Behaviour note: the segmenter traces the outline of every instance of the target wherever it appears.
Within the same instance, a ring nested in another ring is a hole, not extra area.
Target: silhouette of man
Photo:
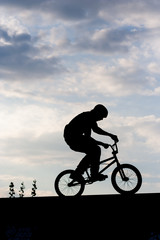
[[[91,168],[91,179],[94,181],[100,180],[104,180],[107,176],[102,174],[99,174],[99,164],[101,152],[101,148],[98,146],[103,146],[104,148],[108,148],[108,144],[98,141],[91,137],[91,130],[92,130],[96,133],[101,135],[105,135],[111,137],[114,141],[118,141],[118,140],[117,136],[107,132],[98,127],[97,122],[98,121],[102,120],[108,116],[108,111],[104,105],[98,104],[91,111],[83,112],[74,118],[65,126],[64,133],[64,138],[66,142],[72,150],[79,152],[82,152],[86,154],[84,158],[82,159],[74,172],[70,177],[74,179],[79,178],[77,177],[81,175],[79,174],[83,174],[86,169],[90,164]]]

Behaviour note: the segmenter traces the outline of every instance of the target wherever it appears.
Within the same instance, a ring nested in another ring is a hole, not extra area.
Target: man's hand
[[[120,141],[119,140],[117,136],[112,134],[110,137],[116,142]]]
[[[109,145],[105,143],[104,142],[102,146],[106,149],[110,146]]]

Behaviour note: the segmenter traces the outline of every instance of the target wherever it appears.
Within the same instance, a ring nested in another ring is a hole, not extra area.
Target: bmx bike
[[[98,173],[102,173],[106,170],[112,165],[115,164],[117,165],[113,171],[111,175],[111,181],[112,185],[117,192],[121,194],[133,194],[137,192],[140,188],[142,184],[142,177],[140,171],[134,166],[130,164],[121,164],[117,158],[118,150],[117,142],[113,142],[115,143],[112,145],[108,145],[112,150],[112,157],[105,159],[100,161],[100,165],[101,165],[105,164],[106,166],[102,168]],[[55,189],[56,193],[60,196],[80,196],[83,192],[85,188],[85,185],[93,184],[96,181],[92,181],[90,171],[89,172],[90,168],[89,166],[85,171],[84,175],[81,175],[81,177],[75,180],[69,177],[75,171],[71,169],[70,169],[62,171],[57,177],[54,184]]]

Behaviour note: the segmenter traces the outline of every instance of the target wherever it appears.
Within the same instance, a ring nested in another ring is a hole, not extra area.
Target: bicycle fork
[[[129,179],[125,174],[124,170],[123,169],[122,167],[121,169],[121,165],[118,160],[116,156],[117,166],[119,169],[119,173],[123,181],[128,181]]]

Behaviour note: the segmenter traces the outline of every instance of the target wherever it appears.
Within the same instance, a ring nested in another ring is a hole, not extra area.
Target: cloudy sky
[[[70,119],[80,112],[89,110],[99,103],[105,104],[109,111],[109,116],[104,122],[99,122],[99,126],[110,132],[117,134],[120,140],[119,145],[119,157],[121,162],[133,164],[139,168],[143,176],[143,185],[140,192],[160,192],[160,108],[159,104],[160,92],[160,70],[159,66],[160,58],[160,1],[154,0],[111,0],[33,0],[22,1],[18,0],[0,0],[0,7],[0,197],[8,197],[8,186],[12,180],[15,184],[15,189],[18,195],[20,184],[24,181],[26,196],[30,195],[33,179],[37,180],[37,196],[56,195],[53,186],[54,179],[59,172],[67,168],[75,168],[83,155],[79,153],[72,152],[65,143],[63,139],[63,128]],[[116,193],[112,187],[109,176],[108,181],[95,184],[86,188],[85,194],[93,194]],[[111,142],[107,136],[104,141]],[[103,156],[111,154],[104,151]],[[99,136],[94,135],[98,140]]]

